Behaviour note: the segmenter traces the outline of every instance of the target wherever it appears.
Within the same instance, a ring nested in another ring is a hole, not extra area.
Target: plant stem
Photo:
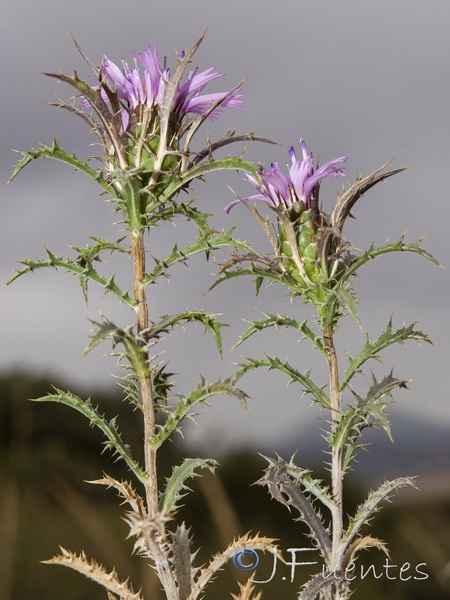
[[[148,510],[150,519],[154,519],[158,509],[156,465],[156,450],[151,446],[150,441],[154,435],[155,423],[155,410],[153,400],[153,395],[150,375],[148,374],[140,378],[140,386],[142,406],[144,418],[145,469],[147,474],[146,489],[146,497]],[[132,231],[131,237],[134,262],[134,297],[138,304],[136,308],[137,324],[138,335],[148,328],[148,308],[145,288],[142,282],[145,274],[145,250],[142,231]]]
[[[332,559],[331,570],[335,569],[339,570],[340,566],[337,564],[338,556],[338,548],[341,540],[343,528],[343,510],[342,495],[343,479],[341,449],[332,447],[331,452],[331,457],[332,491],[335,507],[332,512]],[[332,325],[326,325],[323,329],[323,336],[324,344],[328,352],[327,361],[328,365],[332,423],[333,430],[339,426],[341,418],[341,398],[339,388],[339,374],[337,357],[334,342],[334,333]]]
[[[147,509],[149,522],[147,530],[144,536],[149,554],[153,557],[154,564],[166,594],[167,600],[178,600],[178,589],[171,569],[164,542],[166,535],[163,523],[158,523],[158,493],[156,459],[157,449],[150,444],[155,432],[155,410],[151,377],[149,372],[140,378],[140,387],[142,407],[144,419],[144,443],[145,469],[147,476],[145,487]],[[145,274],[145,249],[142,230],[132,230],[131,235],[132,248],[134,261],[134,297],[137,302],[136,312],[138,335],[148,329],[148,305],[143,282]]]

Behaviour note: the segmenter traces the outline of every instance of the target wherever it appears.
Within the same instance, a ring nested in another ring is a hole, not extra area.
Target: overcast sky
[[[75,64],[84,77],[90,73],[70,40],[70,31],[95,63],[105,54],[117,61],[158,42],[160,54],[174,65],[174,51],[189,48],[207,27],[208,33],[194,60],[202,70],[211,66],[228,75],[214,89],[227,90],[248,75],[243,91],[245,104],[243,110],[226,109],[218,122],[205,128],[199,139],[223,135],[231,124],[241,133],[254,130],[289,147],[302,137],[322,163],[343,155],[348,156],[349,180],[358,172],[365,174],[393,158],[395,167],[413,165],[409,170],[382,184],[359,202],[346,236],[357,248],[398,238],[404,231],[411,242],[425,235],[424,244],[448,270],[439,269],[416,255],[389,255],[368,266],[358,282],[361,318],[373,338],[394,314],[394,325],[420,320],[419,327],[431,335],[436,347],[411,345],[386,352],[386,368],[395,363],[395,375],[413,380],[410,391],[401,393],[393,410],[399,422],[403,413],[438,424],[449,423],[448,363],[449,359],[449,242],[450,191],[449,174],[450,92],[450,5],[446,0],[415,3],[405,0],[255,1],[173,0],[169,3],[135,0],[131,3],[97,0],[20,2],[5,0],[1,18],[2,119],[1,178],[6,182],[18,157],[9,151],[50,143],[54,135],[64,149],[85,158],[97,151],[88,145],[95,141],[80,119],[43,103],[72,96],[69,88],[38,73],[60,69],[69,74]],[[80,361],[91,319],[98,318],[98,310],[125,326],[132,315],[92,286],[87,308],[76,279],[61,273],[39,271],[16,282],[0,294],[0,369],[29,368],[39,372],[63,372],[71,383],[109,385],[115,359],[101,357],[101,350]],[[10,186],[2,188],[0,231],[2,246],[0,269],[1,281],[6,282],[21,257],[44,257],[44,245],[61,256],[70,252],[66,245],[85,245],[89,234],[114,240],[120,234],[110,206],[98,198],[98,191],[89,179],[63,165],[46,160],[30,165]],[[285,391],[285,379],[262,373],[241,380],[242,387],[253,397],[247,417],[232,399],[220,398],[198,419],[203,428],[187,434],[193,438],[208,437],[229,446],[244,436],[255,442],[279,439],[312,423],[307,399],[300,400],[298,390]],[[202,294],[211,282],[214,266],[201,259],[175,271],[171,281],[149,291],[152,318],[189,307],[224,313],[221,319],[233,325],[226,333],[226,351],[231,347],[244,326],[240,318],[257,318],[256,306],[272,312],[290,312],[300,319],[307,318],[308,308],[289,303],[277,286],[262,291],[257,303],[250,280],[233,281],[203,298]],[[306,341],[299,344],[287,334],[266,334],[217,359],[212,340],[193,328],[173,336],[165,347],[185,392],[203,375],[209,380],[230,375],[242,355],[253,356],[277,352],[303,370],[312,367],[320,382],[326,377]],[[220,211],[232,198],[227,185],[247,194],[252,192],[235,174],[213,175],[195,188],[199,207],[216,213],[214,226],[226,229],[239,220],[238,235],[263,248],[264,241],[244,207],[237,207],[229,217]],[[192,241],[195,230],[170,228],[151,239],[151,253],[162,258],[178,236]],[[248,160],[287,162],[287,149],[255,144],[247,153]],[[355,352],[364,337],[353,322],[339,331],[338,346]],[[322,185],[323,203],[330,208],[335,198],[334,181]],[[126,260],[104,272],[117,272],[118,280],[129,288]]]

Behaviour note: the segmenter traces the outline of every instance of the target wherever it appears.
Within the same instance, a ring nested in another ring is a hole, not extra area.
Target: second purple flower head
[[[299,204],[305,210],[311,209],[311,202],[321,180],[327,177],[337,177],[344,176],[345,167],[335,166],[339,163],[345,162],[348,157],[339,157],[314,170],[313,154],[307,152],[306,144],[302,138],[301,142],[303,158],[298,160],[293,146],[288,149],[292,164],[287,164],[288,170],[288,176],[280,170],[277,162],[272,164],[270,171],[266,171],[261,165],[259,175],[262,185],[252,175],[246,174],[247,180],[258,190],[258,194],[235,200],[224,209],[227,213],[235,206],[242,201],[261,200],[273,207],[282,210],[288,210]]]

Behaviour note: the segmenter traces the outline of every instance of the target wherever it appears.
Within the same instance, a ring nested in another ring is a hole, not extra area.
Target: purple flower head
[[[124,101],[128,104],[132,111],[135,111],[138,105],[144,105],[151,109],[162,100],[164,92],[164,87],[168,77],[168,69],[160,67],[157,46],[152,50],[150,46],[142,53],[135,52],[134,67],[131,69],[126,61],[122,60],[122,70],[105,55],[103,60],[102,69],[103,74],[111,81],[115,84],[119,99]],[[144,71],[142,74],[138,65],[137,59],[139,59]]]
[[[341,157],[333,160],[320,167],[315,172],[312,153],[308,153],[305,142],[301,140],[303,159],[297,159],[293,146],[288,149],[292,164],[287,164],[288,170],[288,176],[280,170],[277,162],[272,164],[269,172],[260,167],[259,176],[262,182],[262,187],[255,177],[246,172],[246,179],[258,190],[258,194],[244,198],[243,201],[254,200],[261,200],[275,208],[288,210],[299,204],[307,210],[311,208],[311,202],[318,185],[322,179],[329,176],[334,177],[344,176],[345,168],[335,166],[338,163],[347,161],[347,157]],[[228,212],[242,200],[238,199],[229,204],[223,211]]]
[[[174,109],[181,117],[188,113],[201,114],[205,113],[212,105],[218,102],[220,107],[242,108],[242,101],[237,99],[243,96],[237,94],[219,93],[201,94],[205,86],[210,82],[224,75],[225,74],[213,72],[213,68],[210,68],[198,74],[197,69],[191,72],[185,82],[181,85],[177,91],[174,102]],[[209,114],[210,119],[215,119],[221,113],[220,109],[216,108]]]
[[[144,106],[150,109],[156,109],[162,102],[170,76],[170,72],[165,63],[161,67],[156,45],[153,49],[149,46],[143,53],[135,52],[134,64],[131,68],[127,62],[122,59],[122,69],[104,55],[101,70],[108,80],[114,84],[119,100],[127,104],[127,115],[121,115],[125,129],[129,119],[129,115],[135,112],[139,106]],[[242,104],[239,93],[219,93],[201,94],[206,84],[224,75],[216,72],[211,68],[199,73],[195,70],[191,72],[186,80],[177,89],[173,103],[173,111],[180,121],[187,113],[203,114],[209,110],[211,106],[217,103],[217,107],[212,110],[208,116],[214,120],[221,112],[219,108],[227,107],[240,108]]]

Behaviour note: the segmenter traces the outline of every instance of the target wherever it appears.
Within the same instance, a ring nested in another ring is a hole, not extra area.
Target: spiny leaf
[[[6,285],[10,284],[19,277],[36,269],[53,267],[57,269],[60,268],[79,276],[85,294],[86,289],[86,281],[91,280],[98,284],[106,291],[111,292],[126,304],[133,308],[136,306],[136,301],[132,299],[129,295],[118,287],[114,282],[113,278],[108,279],[102,276],[94,269],[90,263],[80,264],[67,259],[63,260],[47,250],[48,260],[34,261],[27,258],[20,263],[26,265],[21,269],[16,271],[14,275],[7,281]]]
[[[78,555],[60,547],[61,555],[56,556],[49,560],[41,562],[48,564],[54,564],[68,567],[86,576],[123,600],[142,600],[142,596],[138,593],[134,593],[129,584],[128,580],[124,582],[120,581],[115,570],[111,572],[107,572],[105,568],[97,563],[93,560],[88,560],[83,552]]]
[[[177,324],[181,325],[183,321],[188,322],[198,322],[204,325],[206,330],[209,330],[213,333],[219,353],[222,354],[222,345],[221,328],[227,326],[227,324],[214,320],[217,315],[206,313],[202,311],[185,311],[185,312],[173,315],[165,315],[159,322],[152,325],[146,332],[146,337],[149,339],[157,339],[163,334],[168,332],[170,328]]]
[[[120,163],[122,169],[127,168],[125,150],[121,138],[121,131],[122,125],[120,116],[119,103],[117,93],[112,91],[103,79],[100,86],[94,88],[79,79],[75,70],[73,76],[68,76],[62,73],[43,73],[43,74],[67,83],[75,88],[82,96],[88,100],[101,122],[102,126],[102,130],[109,139],[114,149],[114,152]],[[108,106],[103,98],[102,92],[106,93],[112,109],[111,113]]]
[[[356,299],[353,294],[349,286],[339,286],[332,291],[337,297],[341,305],[347,308],[349,312],[354,319],[358,325],[361,330],[362,326],[357,309],[356,303],[357,305]]]
[[[313,344],[320,352],[326,356],[327,352],[319,336],[316,335],[307,325],[307,320],[300,323],[294,319],[281,315],[275,315],[261,310],[261,312],[268,318],[256,321],[248,320],[245,321],[252,324],[240,337],[238,341],[232,349],[236,348],[238,346],[252,335],[265,329],[273,326],[277,328],[282,327],[291,327],[301,333],[307,338],[311,340]]]
[[[178,215],[183,216],[194,223],[198,228],[201,236],[209,235],[214,232],[209,225],[208,220],[212,213],[204,213],[199,210],[194,206],[192,205],[192,201],[188,202],[185,202],[175,206],[174,214]]]
[[[294,382],[300,383],[303,387],[304,393],[312,395],[315,401],[325,408],[330,408],[331,404],[329,398],[322,388],[316,386],[309,376],[309,372],[303,374],[298,371],[287,362],[282,362],[277,358],[267,357],[267,360],[248,358],[246,363],[240,364],[241,368],[235,375],[234,381],[236,381],[249,371],[259,368],[264,367],[269,370],[276,369],[290,376],[289,385]]]
[[[391,396],[392,390],[398,387],[406,389],[408,381],[404,380],[400,380],[393,377],[392,372],[381,380],[377,381],[374,376],[372,384],[369,389],[366,396],[363,399],[355,394],[358,400],[357,408],[368,422],[371,416],[375,418],[377,422],[381,425],[392,441],[389,423],[384,412],[385,407],[391,402],[381,401],[386,395]]]
[[[97,243],[93,246],[80,247],[70,246],[79,253],[78,261],[80,264],[84,262],[92,262],[95,260],[100,260],[99,257],[103,252],[108,251],[112,253],[116,251],[122,253],[126,253],[130,254],[132,250],[120,244],[125,238],[123,237],[116,241],[118,242],[110,242],[97,237],[88,236]]]
[[[186,480],[199,475],[196,470],[200,468],[208,468],[212,473],[219,464],[213,459],[187,458],[182,464],[174,468],[171,477],[167,479],[165,489],[160,501],[160,511],[165,514],[169,514],[179,508],[178,503],[185,494],[182,492],[190,490],[186,485]]]
[[[128,375],[121,377],[116,377],[119,383],[119,385],[124,391],[124,399],[129,401],[134,407],[141,407],[140,390],[140,384],[138,379],[134,373],[129,373]]]
[[[332,574],[329,575],[325,574],[319,573],[303,586],[298,597],[298,600],[315,600],[320,592],[326,592],[327,588],[331,588],[336,582]]]
[[[254,276],[257,290],[259,290],[263,279],[267,279],[270,283],[276,281],[291,288],[296,292],[298,289],[298,285],[295,281],[291,281],[283,274],[268,268],[268,269],[252,264],[252,267],[242,268],[236,268],[232,270],[226,270],[216,276],[216,279],[212,285],[206,290],[209,292],[222,282],[226,280],[242,276]]]
[[[365,502],[358,507],[354,516],[350,519],[349,524],[341,540],[339,551],[339,562],[341,563],[343,558],[358,534],[362,526],[368,524],[376,512],[378,512],[380,503],[385,500],[389,500],[393,493],[402,487],[407,486],[416,487],[413,478],[403,477],[390,481],[386,481],[376,490],[370,492]]]
[[[239,595],[232,594],[232,598],[235,600],[262,600],[262,591],[258,592],[255,597],[253,594],[255,590],[255,586],[252,583],[250,579],[243,585],[238,581],[239,587]]]
[[[390,426],[385,410],[391,402],[390,398],[392,390],[398,387],[406,387],[407,381],[397,379],[393,377],[391,373],[378,382],[373,376],[373,382],[368,391],[365,397],[361,397],[356,394],[357,400],[356,406],[350,407],[347,411],[343,413],[340,423],[332,432],[329,437],[329,441],[336,449],[340,449],[343,453],[342,464],[345,472],[354,457],[355,450],[359,447],[356,443],[364,428],[380,424],[392,441]],[[390,396],[388,400],[383,399],[386,396]]]
[[[432,343],[429,337],[425,334],[414,329],[415,323],[394,330],[392,326],[392,321],[389,321],[388,326],[377,339],[371,343],[367,336],[365,345],[355,358],[349,357],[349,364],[341,381],[340,390],[344,390],[354,375],[360,371],[361,367],[367,360],[372,359],[379,360],[378,353],[385,348],[396,343],[403,343],[407,340],[412,339],[419,342],[423,341],[428,343]]]
[[[419,254],[431,261],[438,266],[441,266],[437,260],[428,252],[420,246],[421,239],[417,242],[409,243],[404,242],[404,236],[393,242],[387,242],[384,246],[376,247],[372,244],[369,249],[363,252],[360,256],[352,257],[348,263],[348,267],[344,274],[340,278],[340,282],[347,280],[360,268],[373,259],[384,254],[395,252],[411,252]]]
[[[223,147],[232,143],[247,141],[256,141],[280,146],[278,143],[265,138],[254,136],[252,132],[248,134],[240,135],[235,135],[235,131],[228,131],[228,135],[221,139],[208,145],[205,149],[198,153],[197,153],[192,162],[193,166],[201,162],[206,158],[211,156],[213,152]]]
[[[82,355],[84,356],[91,350],[105,339],[111,339],[113,347],[120,343],[125,347],[125,356],[128,360],[136,377],[141,380],[148,376],[150,372],[150,368],[148,362],[148,353],[143,339],[141,335],[135,335],[131,333],[131,327],[124,330],[120,328],[103,316],[103,321],[100,323],[91,321],[94,325],[94,333],[90,342]]]
[[[208,565],[202,568],[193,586],[191,595],[189,600],[197,600],[207,586],[218,572],[233,557],[235,553],[243,548],[251,548],[256,550],[269,551],[274,551],[278,553],[277,548],[273,545],[274,539],[262,537],[258,535],[251,537],[247,534],[235,540],[229,545],[225,551],[217,554],[212,558]]]
[[[365,536],[361,538],[356,538],[347,550],[345,555],[343,561],[342,571],[346,572],[345,571],[350,563],[353,562],[358,552],[362,550],[370,548],[375,547],[383,551],[388,558],[390,558],[389,552],[385,542],[376,538],[369,536]]]
[[[315,542],[326,562],[329,563],[331,555],[332,547],[329,533],[323,523],[320,515],[315,509],[312,503],[301,490],[301,482],[293,481],[288,474],[284,465],[280,461],[276,462],[269,459],[269,466],[264,475],[257,483],[268,487],[269,492],[273,498],[288,507],[293,507],[299,512],[301,520],[306,523],[310,530],[312,538]]]
[[[93,336],[91,336],[91,340],[86,348],[83,353],[83,357],[86,355],[94,348],[106,339],[113,339],[116,344],[119,338],[117,336],[121,330],[113,323],[103,316],[103,323],[98,323],[94,321],[91,321],[95,327]]]
[[[381,181],[401,172],[407,169],[402,168],[387,172],[381,173],[392,161],[390,161],[374,171],[364,178],[358,178],[343,194],[339,196],[331,216],[331,226],[342,229],[346,219],[357,200],[367,191]]]
[[[164,410],[167,405],[170,391],[174,386],[173,377],[175,373],[167,371],[168,362],[159,366],[153,368],[151,375],[151,381],[155,407],[160,410]]]
[[[171,542],[172,557],[171,561],[173,565],[180,596],[180,600],[189,598],[191,592],[192,586],[193,562],[194,557],[191,553],[190,548],[189,531],[183,522],[175,531],[172,535],[172,544]]]
[[[169,256],[162,260],[155,259],[156,265],[152,271],[144,277],[143,284],[147,285],[155,282],[158,277],[162,275],[167,276],[167,269],[172,265],[184,261],[189,257],[202,252],[208,253],[212,253],[217,249],[227,246],[232,246],[249,252],[250,247],[243,243],[232,238],[234,228],[224,232],[216,234],[212,233],[208,233],[193,243],[181,250],[175,245]]]
[[[108,422],[106,418],[91,404],[90,400],[84,401],[76,395],[55,388],[56,393],[32,400],[38,402],[46,402],[48,401],[61,403],[73,408],[88,418],[91,425],[100,429],[108,440],[105,444],[118,458],[124,460],[127,465],[130,469],[141,482],[146,482],[147,476],[132,456],[129,447],[123,443],[120,433],[117,427],[115,418]]]
[[[40,148],[27,151],[16,151],[24,156],[16,166],[8,182],[9,183],[13,180],[22,169],[35,159],[48,157],[65,163],[87,174],[99,184],[112,198],[117,199],[119,198],[115,190],[104,178],[102,173],[93,169],[86,163],[78,159],[74,154],[70,155],[64,151],[60,149],[55,140],[54,141],[52,147],[43,146]]]
[[[155,447],[160,447],[163,442],[175,431],[182,420],[188,415],[189,411],[195,404],[204,402],[210,397],[220,394],[224,394],[236,397],[241,403],[246,411],[246,404],[247,394],[238,388],[234,386],[230,379],[222,380],[209,384],[202,379],[201,384],[188,395],[180,398],[177,405],[168,415],[164,424],[160,426],[158,432],[152,437],[151,444]]]
[[[126,502],[127,502],[135,513],[142,515],[146,515],[145,503],[143,498],[139,496],[128,481],[119,481],[108,475],[106,473],[102,479],[87,481],[87,483],[106,486],[108,488],[113,487],[119,492],[119,496]]]
[[[280,458],[276,460],[263,456],[273,467],[277,465],[281,468],[285,470],[287,474],[295,480],[295,482],[301,484],[307,493],[311,494],[313,496],[331,511],[335,510],[336,506],[331,494],[329,487],[323,484],[324,481],[311,477],[309,470],[301,468],[294,463],[294,456],[287,462]]]
[[[166,189],[161,199],[163,202],[168,200],[189,183],[192,179],[200,178],[208,173],[215,171],[228,169],[244,171],[250,174],[257,174],[257,167],[253,164],[238,157],[228,157],[221,159],[211,159],[184,172],[177,181],[172,182]]]

